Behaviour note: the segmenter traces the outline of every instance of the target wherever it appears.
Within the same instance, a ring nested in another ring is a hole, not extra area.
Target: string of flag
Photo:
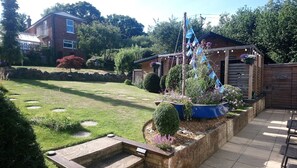
[[[190,26],[190,22],[187,18],[186,20],[186,24],[187,30],[186,34],[187,44],[187,50],[188,48],[186,55],[191,58],[190,64],[195,71],[195,75],[194,78],[198,78],[197,72],[196,70],[198,67],[198,62],[196,57],[201,57],[200,62],[200,64],[207,64],[207,67],[209,72],[208,76],[212,79],[215,80],[215,89],[219,90],[220,93],[223,93],[224,89],[224,87],[219,79],[216,74],[209,62],[209,61],[206,56],[204,50],[205,48],[209,48],[211,44],[210,42],[206,43],[202,40],[199,44],[199,41],[195,34],[193,29]],[[192,42],[191,44],[191,39],[193,39]]]

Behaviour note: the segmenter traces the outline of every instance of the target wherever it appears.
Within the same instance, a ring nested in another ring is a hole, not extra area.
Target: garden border
[[[160,157],[163,157],[162,161],[158,163],[150,161],[153,159],[145,160],[145,165],[151,167],[177,167],[175,168],[184,167],[197,167],[210,157],[221,147],[242,129],[254,118],[261,112],[265,109],[265,97],[263,96],[251,102],[251,106],[245,111],[241,112],[239,116],[229,119],[218,127],[210,131],[204,135],[200,135],[200,139],[178,151],[175,151],[172,156],[168,158],[168,156],[162,155],[156,155],[156,159],[160,161]],[[150,158],[155,158],[151,154]]]

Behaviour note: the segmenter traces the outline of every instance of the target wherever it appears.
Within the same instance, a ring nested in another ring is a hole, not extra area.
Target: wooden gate
[[[297,64],[274,64],[270,65],[265,65],[264,72],[264,88],[266,95],[266,107],[275,108],[296,109],[297,109]]]

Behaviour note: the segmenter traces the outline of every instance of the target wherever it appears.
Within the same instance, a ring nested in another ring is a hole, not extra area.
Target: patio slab
[[[224,167],[237,168],[253,168],[258,167],[269,168],[280,167],[283,156],[279,154],[279,150],[281,145],[285,143],[286,133],[287,133],[286,122],[289,118],[291,114],[289,110],[270,109],[266,109],[261,113],[236,135],[230,140],[219,150],[210,158],[203,163],[199,168],[220,168]],[[297,162],[290,160],[292,164]]]

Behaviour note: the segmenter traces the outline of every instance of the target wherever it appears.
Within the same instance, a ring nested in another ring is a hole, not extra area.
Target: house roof
[[[144,58],[134,61],[134,63],[141,63],[155,59],[165,57],[169,57],[182,56],[182,53],[172,53],[170,54],[165,54],[155,55],[150,57]]]
[[[57,15],[62,16],[68,18],[75,19],[73,20],[82,21],[83,23],[84,19],[80,18],[75,16],[62,11],[61,11],[59,12],[50,13],[40,19],[33,24],[27,29],[29,29],[34,26],[45,20],[49,17],[53,15]]]
[[[40,43],[40,41],[37,36],[32,34],[20,32],[18,36],[18,40],[23,41],[35,43]]]
[[[144,58],[134,61],[135,64],[144,62],[149,61],[155,59],[159,58],[158,57],[158,55],[153,55],[155,56],[149,56],[151,57]]]
[[[246,44],[230,38],[217,34],[213,32],[209,32],[205,34],[204,34],[197,39],[200,41],[204,40],[202,39],[211,38],[219,38],[225,40],[223,41],[234,43],[234,44],[239,46],[242,45],[246,45]]]

